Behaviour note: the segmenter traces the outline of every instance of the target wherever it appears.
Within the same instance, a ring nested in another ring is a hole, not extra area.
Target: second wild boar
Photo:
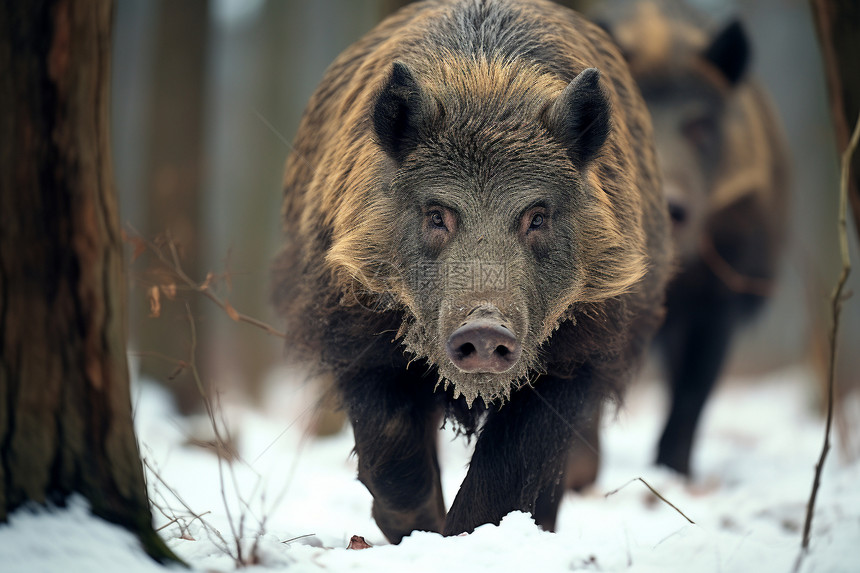
[[[672,393],[669,415],[658,447],[657,462],[684,474],[690,473],[691,448],[702,409],[718,377],[738,328],[757,313],[772,292],[787,225],[790,184],[788,151],[773,106],[761,86],[749,76],[750,44],[741,23],[735,19],[715,30],[698,14],[678,2],[640,2],[625,10],[605,11],[611,17],[603,24],[618,43],[643,94],[654,122],[658,158],[669,205],[679,270],[667,290],[667,318],[656,340],[667,372]]]

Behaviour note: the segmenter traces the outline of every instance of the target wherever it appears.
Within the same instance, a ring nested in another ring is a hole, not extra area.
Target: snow
[[[244,556],[256,554],[258,571],[349,571],[374,573],[440,571],[596,571],[653,572],[791,571],[797,559],[806,504],[823,436],[823,420],[808,406],[816,384],[804,370],[790,370],[753,380],[733,380],[723,383],[707,408],[693,462],[696,478],[691,482],[651,464],[664,410],[663,389],[647,381],[634,387],[622,412],[605,416],[604,456],[598,484],[583,494],[568,494],[562,505],[557,534],[540,531],[527,514],[512,512],[498,526],[484,525],[468,536],[445,538],[433,533],[416,532],[396,547],[387,543],[370,516],[371,496],[355,478],[356,466],[349,429],[327,439],[310,439],[302,432],[312,412],[312,391],[305,382],[277,373],[260,410],[222,396],[219,411],[233,432],[241,459],[230,467],[223,463],[223,489],[217,459],[210,449],[188,444],[188,435],[201,436],[210,425],[205,418],[185,420],[175,414],[163,389],[145,382],[135,386],[135,421],[144,458],[158,473],[147,472],[151,497],[161,509],[154,511],[155,523],[171,548],[196,571],[228,571],[235,568],[235,536],[240,537]],[[145,556],[130,533],[90,516],[84,501],[74,497],[65,509],[24,509],[11,516],[9,524],[0,527],[0,569],[5,572],[58,571],[164,571]],[[802,562],[803,572],[860,572],[860,463],[842,460],[837,443],[826,463],[814,521],[811,549]],[[439,438],[444,493],[450,504],[466,471],[471,446],[445,429]],[[696,523],[691,524],[669,506],[658,500],[637,477],[643,478]],[[358,551],[345,549],[352,535],[361,535],[375,547]]]
[[[90,515],[87,503],[81,497],[73,497],[65,509],[49,511],[43,508],[28,508],[20,510],[11,515],[7,525],[0,526],[0,569],[5,573],[55,573],[61,571],[69,573],[121,571],[125,573],[142,573],[165,572],[164,568],[148,558],[133,535],[121,528]]]

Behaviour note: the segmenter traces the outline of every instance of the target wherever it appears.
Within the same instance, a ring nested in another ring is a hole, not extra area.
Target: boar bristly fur
[[[599,403],[618,396],[663,316],[663,299],[670,266],[668,214],[656,167],[649,116],[620,54],[603,31],[550,1],[423,1],[396,13],[337,58],[311,98],[287,163],[284,185],[285,246],[274,267],[274,301],[288,324],[290,354],[332,375],[354,430],[360,479],[373,495],[373,516],[393,543],[417,529],[456,534],[498,521],[511,510],[531,511],[544,528],[554,527],[566,452]],[[477,440],[469,471],[446,517],[441,492],[434,439],[443,415]]]

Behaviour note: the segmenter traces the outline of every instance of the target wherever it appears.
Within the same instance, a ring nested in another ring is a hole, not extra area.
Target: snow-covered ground
[[[156,523],[172,549],[196,570],[233,570],[236,535],[240,527],[244,555],[257,554],[260,570],[392,572],[453,571],[584,571],[791,572],[798,554],[805,509],[823,434],[823,422],[808,406],[814,385],[804,371],[790,371],[755,380],[725,382],[707,409],[694,462],[697,478],[690,484],[651,463],[664,408],[661,388],[653,383],[636,386],[618,417],[607,416],[603,466],[597,487],[583,495],[568,494],[562,505],[557,534],[541,532],[526,514],[512,513],[499,526],[485,525],[466,537],[445,538],[431,533],[415,533],[397,546],[388,545],[370,517],[371,497],[356,479],[350,430],[316,442],[302,435],[310,412],[311,394],[307,386],[283,376],[273,384],[262,412],[231,403],[227,395],[221,407],[235,433],[241,460],[230,469],[224,464],[223,490],[216,457],[208,449],[186,444],[189,435],[199,435],[206,420],[179,420],[162,390],[146,382],[135,387],[135,418],[144,457],[159,475],[148,474],[151,496],[167,516],[155,510]],[[78,500],[62,511],[19,511],[0,531],[0,571],[126,571],[159,571],[159,567],[144,556],[128,533],[88,516],[85,503]],[[814,520],[811,550],[802,563],[803,572],[860,572],[860,463],[846,464],[836,446],[827,461]],[[443,485],[449,504],[465,472],[470,447],[447,430],[440,438]],[[694,521],[692,525],[636,480],[608,498],[604,495],[640,476],[645,479]],[[346,549],[352,535],[362,535],[374,548],[359,551]]]

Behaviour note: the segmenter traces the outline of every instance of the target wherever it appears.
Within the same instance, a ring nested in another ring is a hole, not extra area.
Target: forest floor
[[[176,415],[163,389],[146,382],[134,385],[135,419],[157,522],[170,547],[196,571],[230,571],[240,559],[262,571],[354,571],[358,572],[485,571],[578,571],[791,572],[796,564],[809,492],[823,437],[823,420],[811,406],[816,386],[804,370],[790,370],[755,379],[724,381],[706,410],[693,462],[696,477],[690,482],[651,463],[666,405],[661,386],[643,382],[634,387],[622,411],[605,416],[604,456],[598,484],[583,494],[568,493],[562,504],[557,533],[541,532],[527,514],[512,513],[498,526],[484,525],[470,535],[451,538],[417,532],[395,547],[387,543],[370,516],[371,496],[357,480],[349,428],[330,438],[310,439],[303,431],[313,410],[313,394],[306,384],[277,374],[260,409],[233,403],[228,394],[221,397],[219,412],[233,430],[238,457],[232,466],[221,464],[211,448],[189,443],[188,436],[206,432],[207,418],[184,419]],[[75,499],[65,510],[19,510],[0,531],[0,570],[12,571],[163,571],[144,556],[129,533],[89,516],[85,502]],[[813,525],[811,549],[801,563],[800,572],[860,572],[860,462],[846,462],[836,442],[825,467]],[[444,429],[439,440],[445,499],[450,504],[466,471],[471,445]],[[643,478],[696,523],[691,525],[681,514],[655,497],[637,477]],[[361,551],[346,549],[352,536],[360,535],[373,547]]]

